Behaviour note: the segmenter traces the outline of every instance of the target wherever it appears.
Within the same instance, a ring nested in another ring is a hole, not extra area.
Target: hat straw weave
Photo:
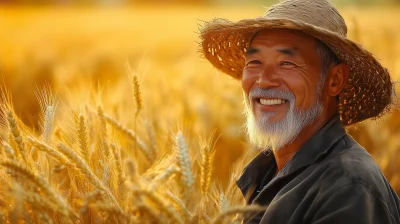
[[[388,72],[375,58],[372,54],[353,41],[346,38],[347,28],[344,20],[337,10],[326,0],[286,0],[270,7],[263,17],[232,22],[224,19],[215,19],[204,24],[200,29],[200,45],[202,54],[218,69],[236,79],[241,79],[245,58],[245,54],[250,44],[252,38],[259,30],[280,28],[297,30],[318,39],[328,46],[336,55],[340,61],[348,65],[350,71],[347,82],[339,96],[338,112],[344,125],[350,125],[371,118],[376,118],[389,111],[394,93],[393,83]]]

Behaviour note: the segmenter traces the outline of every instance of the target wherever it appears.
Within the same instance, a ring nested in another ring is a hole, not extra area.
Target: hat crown
[[[286,0],[278,3],[270,7],[266,13],[265,12],[264,18],[271,19],[285,19],[297,22],[309,24],[318,27],[331,31],[343,36],[346,36],[347,32],[347,28],[345,22],[343,18],[335,8],[331,5],[329,1],[325,0]]]

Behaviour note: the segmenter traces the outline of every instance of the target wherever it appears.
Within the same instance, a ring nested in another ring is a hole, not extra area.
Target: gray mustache
[[[257,88],[251,89],[249,93],[249,97],[251,101],[252,100],[256,98],[277,98],[284,99],[289,101],[293,101],[296,99],[295,98],[294,94],[290,91],[286,90],[274,89],[265,89],[258,87]]]

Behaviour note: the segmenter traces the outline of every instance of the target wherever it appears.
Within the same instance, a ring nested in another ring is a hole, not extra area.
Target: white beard
[[[251,107],[245,99],[245,112],[247,120],[246,125],[247,132],[250,142],[261,150],[272,150],[277,151],[297,138],[299,134],[304,128],[312,123],[317,117],[321,115],[323,108],[319,95],[314,105],[309,108],[305,111],[295,108],[295,96],[289,91],[285,91],[274,89],[269,90],[261,89],[255,89],[255,91],[250,92],[249,96],[260,94],[263,96],[269,96],[269,97],[285,99],[289,101],[290,106],[283,119],[277,122],[270,122],[269,119],[276,113],[263,113],[261,118],[257,120],[255,117]],[[250,96],[248,100],[252,100]]]

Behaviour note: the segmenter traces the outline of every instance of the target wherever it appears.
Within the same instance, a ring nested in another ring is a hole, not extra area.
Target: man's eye
[[[291,62],[287,61],[283,61],[279,64],[282,66],[295,66],[295,64]]]
[[[258,65],[262,64],[261,61],[257,60],[251,60],[253,61],[249,61],[246,65]]]

